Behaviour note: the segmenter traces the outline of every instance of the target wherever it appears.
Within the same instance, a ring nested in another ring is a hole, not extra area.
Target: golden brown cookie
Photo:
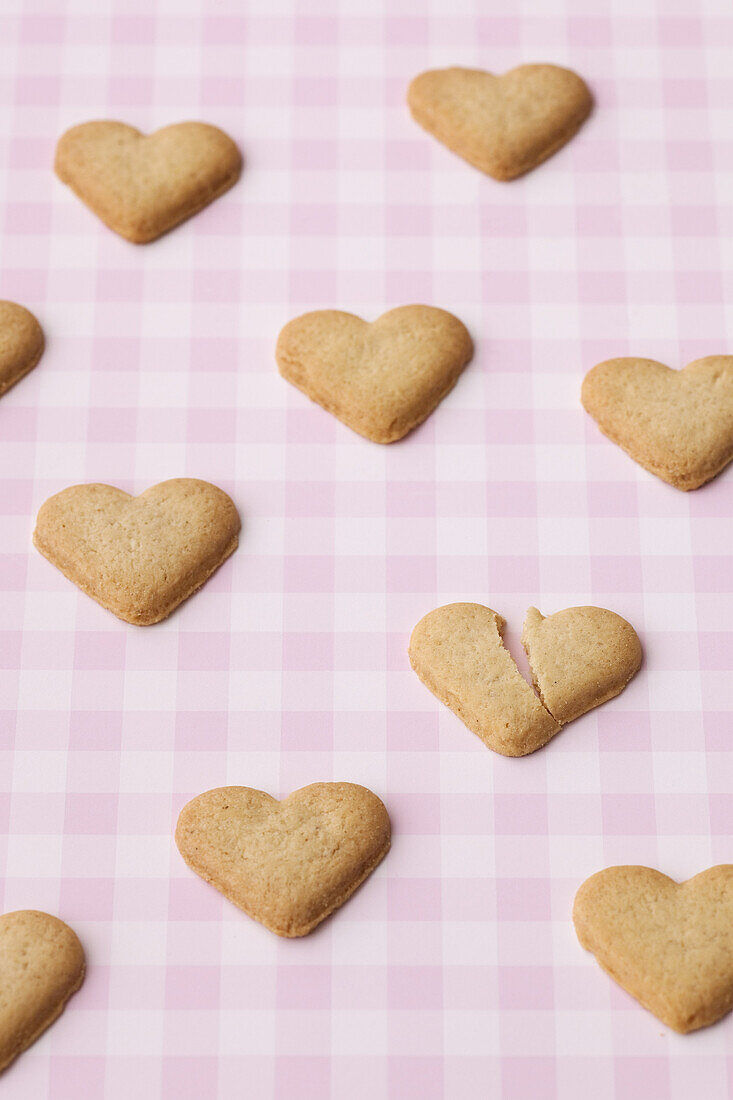
[[[506,756],[522,756],[544,746],[561,727],[542,705],[532,688],[522,676],[502,641],[505,620],[490,608],[474,603],[454,603],[431,611],[414,628],[409,645],[409,656],[412,667],[424,684],[447,706],[491,749]]]
[[[41,328],[34,315],[22,306],[10,301],[0,301],[0,396],[36,366],[44,350],[44,336]]]
[[[498,180],[511,180],[531,170],[558,150],[574,136],[592,109],[592,98],[586,83],[575,72],[550,64],[527,64],[498,76],[482,70],[453,68],[423,72],[413,80],[408,91],[408,104],[413,117],[421,126],[463,159]]]
[[[411,666],[425,685],[493,750],[507,756],[523,756],[545,745],[567,722],[620,693],[641,665],[641,647],[634,629],[616,613],[593,607],[569,608],[545,619],[535,607],[528,610],[522,639],[529,661],[537,694],[523,677],[501,640],[506,621],[496,612],[478,603],[453,603],[430,612],[415,626],[408,646]]]
[[[733,1008],[733,865],[717,865],[680,884],[656,870],[641,866],[617,866],[601,871],[585,881],[577,892],[572,915],[580,945],[593,953],[603,969],[632,996],[674,1031],[685,1033],[714,1023]]]
[[[136,498],[115,487],[102,484],[85,484],[69,487],[47,500],[40,509],[33,538],[35,547],[54,565],[88,595],[123,620],[138,625],[150,625],[165,618],[205,582],[237,547],[240,519],[230,496],[209,482],[184,478],[158,483]]]
[[[230,188],[240,178],[242,157],[235,143],[217,127],[199,122],[184,122],[167,126],[149,135],[118,121],[104,120],[82,123],[65,132],[58,143],[55,160],[55,172],[107,226],[132,243],[146,243],[154,240],[203,208]]]
[[[624,619],[612,611],[592,606],[570,607],[545,618],[535,607],[528,608],[522,635],[522,643],[528,657],[535,687],[544,705],[557,721],[563,725],[619,694],[640,668],[642,656],[641,645],[634,628]]]
[[[295,318],[282,329],[277,342],[276,357],[281,375],[353,430],[377,443],[390,443],[401,438],[427,418],[454,385],[473,354],[473,343],[463,323],[442,309],[421,305],[409,305],[390,310],[370,324],[350,313],[332,310],[315,311]]]
[[[0,1070],[4,1069],[19,1054],[30,1046],[62,1012],[68,999],[82,984],[85,972],[84,952],[75,933],[59,919],[43,912],[28,910],[8,913],[0,917]]]
[[[280,802],[260,790],[233,786],[211,790],[193,799],[181,811],[176,830],[176,843],[187,865],[246,913],[282,937],[304,936],[346,901],[386,855],[390,845],[390,820],[381,799],[360,785],[339,783],[316,783],[296,791]]]
[[[717,475],[733,458],[733,356],[711,356],[690,363],[679,372],[653,360],[634,358],[612,359],[596,365],[584,378],[581,395],[582,405],[596,421],[601,431],[648,471],[681,490],[694,490]]]

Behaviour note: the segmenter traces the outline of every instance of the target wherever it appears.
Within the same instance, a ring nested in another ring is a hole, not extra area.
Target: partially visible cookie
[[[454,385],[474,353],[471,338],[462,322],[445,310],[423,305],[410,305],[389,310],[371,324],[350,313],[333,310],[314,311],[293,319],[282,330],[277,341],[276,356],[281,375],[353,430],[377,443],[393,443],[425,420]]]
[[[241,173],[242,158],[238,148],[229,136],[215,126],[200,122],[183,122],[167,126],[148,135],[122,122],[102,119],[77,125],[64,133],[58,143],[55,160],[55,174],[110,228],[132,243],[146,243],[154,240],[210,203],[236,183]]]
[[[414,628],[409,645],[409,656],[412,667],[424,684],[493,750],[507,756],[522,756],[543,746],[561,729],[560,725],[544,707],[530,685],[522,676],[502,641],[505,620],[490,608],[474,603],[454,603],[431,611]]]
[[[656,361],[632,357],[608,360],[597,365],[588,372],[582,384],[581,399],[585,410],[594,418],[602,432],[642,466],[666,482],[681,490],[696,489],[720,473],[733,458],[733,356],[711,356],[689,363],[683,370],[674,370]]]
[[[138,625],[150,625],[165,618],[205,582],[237,547],[241,520],[229,495],[208,482],[185,478],[158,483],[136,498],[115,487],[102,484],[85,484],[69,487],[47,500],[39,511],[33,541],[39,551],[89,596],[123,620]]]
[[[85,959],[83,949],[74,931],[59,919],[44,912],[25,910],[0,915],[0,1070],[5,1069],[14,1058],[30,1046],[62,1012],[68,999],[82,984],[85,972]]]
[[[558,150],[574,136],[592,109],[592,98],[586,83],[575,72],[550,64],[529,64],[520,66],[500,75],[480,70],[455,67],[424,72],[413,80],[408,91],[408,102],[413,118],[437,139],[468,162],[499,181],[511,180],[531,170]]]
[[[44,337],[41,327],[33,314],[22,306],[10,301],[0,301],[0,396],[37,365],[44,350]]]
[[[314,783],[278,801],[260,790],[236,786],[213,789],[192,799],[180,813],[174,838],[186,864],[243,911],[281,937],[299,937],[307,934],[342,905],[375,868],[389,850],[391,829],[387,811],[380,799],[361,785],[338,783]]]
[[[522,644],[527,654],[535,686],[544,705],[560,724],[565,724],[619,694],[639,669],[642,657],[641,644],[633,627],[624,619],[612,611],[592,606],[567,608],[545,618],[534,606],[527,610],[522,637]]]
[[[630,994],[668,1026],[683,1034],[716,1022],[733,1008],[733,865],[717,865],[680,884],[656,870],[641,866],[609,867],[586,880],[577,892],[572,915],[580,945],[593,953],[603,969]]]

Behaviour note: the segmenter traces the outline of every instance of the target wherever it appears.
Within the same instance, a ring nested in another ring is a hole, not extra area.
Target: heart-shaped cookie
[[[663,480],[682,490],[694,490],[717,475],[733,458],[733,356],[710,356],[690,363],[679,372],[653,360],[634,358],[622,358],[605,361],[592,368],[584,378],[581,395],[582,405],[596,421],[602,432],[645,468]]]
[[[473,353],[473,343],[463,323],[443,309],[411,304],[388,311],[371,324],[352,314],[333,310],[316,311],[296,318],[285,326],[278,337],[276,356],[281,375],[356,432],[375,442],[388,443],[398,440],[426,419],[454,385]]]
[[[656,870],[641,866],[609,867],[586,880],[577,892],[572,915],[580,945],[593,953],[604,970],[633,997],[675,1031],[686,1033],[714,1023],[733,1008],[733,865],[717,865],[680,884]]]
[[[146,243],[154,240],[207,205],[231,187],[239,179],[243,159],[235,143],[217,127],[199,122],[184,122],[168,126],[148,135],[118,121],[105,120],[84,123],[66,131],[58,142],[55,160],[55,172],[107,226],[131,242]]]
[[[179,814],[175,837],[180,853],[191,868],[248,915],[282,937],[304,937],[348,899],[385,856],[390,846],[390,820],[382,801],[368,789],[352,783],[314,783],[279,801],[259,790],[234,786],[209,790],[190,801]]]
[[[511,180],[531,170],[563,146],[576,133],[591,111],[592,97],[584,81],[572,71],[550,64],[527,64],[498,76],[482,70],[452,68],[424,72],[413,80],[408,90],[408,104],[414,119],[441,142],[471,164],[498,180]]]
[[[0,396],[36,366],[44,350],[44,337],[40,326],[33,314],[23,307],[11,301],[0,301]]]
[[[185,478],[161,482],[137,497],[105,484],[86,484],[69,487],[47,500],[39,511],[33,539],[35,547],[83,591],[120,618],[135,625],[149,625],[164,619],[182,602],[194,593],[237,547],[240,522],[236,508],[227,494],[208,482]]]
[[[544,618],[535,607],[528,608],[522,635],[522,643],[528,657],[535,687],[545,707],[562,726],[619,694],[640,668],[642,656],[641,644],[633,627],[619,615],[606,609],[590,606],[568,608]]]
[[[545,745],[567,722],[618,694],[639,668],[642,650],[633,628],[614,613],[595,607],[571,608],[545,619],[534,607],[528,610],[523,636],[539,697],[524,678],[501,640],[506,621],[495,611],[480,604],[454,603],[431,611],[414,627],[408,648],[411,666],[426,686],[493,750],[507,756],[523,756]]]
[[[75,933],[62,921],[46,913],[28,910],[13,912],[0,916],[0,1070],[4,1069],[15,1057],[30,1046],[61,1013],[70,996],[80,987],[84,978],[85,962],[83,950]]]

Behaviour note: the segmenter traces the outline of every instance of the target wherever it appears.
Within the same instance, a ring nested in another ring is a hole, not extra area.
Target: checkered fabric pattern
[[[680,879],[733,857],[733,607],[731,473],[689,496],[661,484],[603,438],[578,405],[582,374],[600,359],[634,352],[676,365],[730,348],[733,334],[733,12],[727,0],[288,0],[4,1],[0,10],[0,295],[31,307],[48,333],[45,358],[0,404],[0,862],[3,911],[31,906],[59,914],[78,931],[88,953],[88,979],[61,1019],[2,1079],[3,1100],[270,1098],[274,1100],[579,1100],[724,1098],[733,1072],[732,1021],[685,1039],[670,1033],[609,981],[576,942],[570,918],[573,893],[586,876],[610,863],[649,863]],[[647,653],[643,670],[619,699],[576,722],[536,755],[516,761],[492,754],[420,685],[405,657],[410,628],[433,606],[460,599],[486,602],[506,616],[514,653],[528,604],[548,613],[581,602],[612,607],[638,627]],[[178,810],[193,793],[230,782],[285,793],[317,779],[360,781],[385,799],[394,822],[393,852],[341,912],[304,941],[281,941],[241,914],[184,867],[171,838]],[[190,602],[158,628],[129,628],[82,595],[30,547],[35,512],[46,497],[73,482],[106,481],[135,492],[172,475],[207,478],[231,492],[244,518],[240,550]],[[337,306],[372,319],[391,306],[427,302],[455,311],[476,337],[476,358],[439,410],[411,437],[386,449],[357,437],[278,378],[272,348],[281,325],[303,310]],[[193,117],[219,124],[242,145],[247,165],[236,189],[156,244],[135,248],[108,231],[51,174],[55,140],[67,126],[96,117],[115,117],[147,129]],[[459,63],[498,71],[535,59],[570,65],[591,82],[598,108],[569,147],[524,180],[501,186],[468,167],[414,125],[404,104],[407,81],[422,69]]]

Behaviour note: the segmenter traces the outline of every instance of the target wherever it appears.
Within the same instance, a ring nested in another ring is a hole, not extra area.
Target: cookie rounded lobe
[[[244,787],[216,788],[192,799],[180,812],[175,837],[180,853],[190,868],[248,915],[278,935],[290,938],[306,935],[346,901],[385,856],[390,846],[391,827],[387,811],[380,799],[365,787],[349,783],[315,783],[292,794],[280,802],[264,792]]]
[[[182,477],[157,484],[136,497],[108,484],[85,484],[69,487],[47,500],[39,511],[32,542],[41,553],[85,593],[126,622],[143,626],[158,623],[202,586],[237,547],[241,522],[233,501],[223,490],[205,481]]]
[[[43,353],[45,344],[44,335],[40,325],[35,316],[23,306],[11,301],[1,300],[0,305],[0,396],[27,374],[37,365]]]
[[[39,1037],[62,1012],[68,1000],[81,985],[85,975],[85,956],[77,936],[69,926],[50,914],[33,910],[25,910],[0,915],[0,1070],[4,1069]]]
[[[146,136],[134,127],[115,120],[98,120],[75,125],[58,140],[54,166],[57,175],[111,229],[133,243],[150,243],[202,209],[236,183],[242,171],[242,155],[233,140],[216,126],[201,122],[174,123]]]
[[[376,443],[395,443],[424,421],[453,387],[473,354],[473,342],[464,324],[451,313],[433,306],[407,305],[390,310],[370,324],[354,314],[336,310],[315,311],[292,319],[281,331],[275,348],[279,374],[356,432]]]

